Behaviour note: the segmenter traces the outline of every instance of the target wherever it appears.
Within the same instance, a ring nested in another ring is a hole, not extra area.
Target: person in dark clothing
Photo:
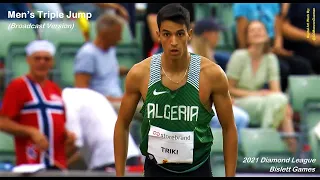
[[[283,45],[282,24],[283,18],[281,15],[281,4],[277,3],[234,3],[233,8],[234,17],[236,21],[236,44],[237,48],[245,48],[247,43],[243,35],[246,30],[248,23],[254,20],[258,20],[264,23],[267,28],[268,34],[271,41],[272,51],[275,55],[276,54],[279,60],[281,81],[281,88],[283,92],[287,90],[288,82],[288,75],[307,75],[312,73],[312,69],[310,63],[303,57],[297,55],[292,51],[286,49]]]
[[[284,22],[282,25],[282,29],[284,37],[284,47],[289,50],[291,50],[296,54],[308,59],[313,69],[316,74],[320,74],[320,23],[313,22],[313,18],[320,17],[320,3],[291,3],[289,5],[288,12],[284,14],[285,18]]]
[[[136,12],[135,3],[118,3],[121,5],[128,11],[129,17],[129,22],[130,30],[132,34],[133,39],[134,38],[136,34],[135,26],[136,20]]]

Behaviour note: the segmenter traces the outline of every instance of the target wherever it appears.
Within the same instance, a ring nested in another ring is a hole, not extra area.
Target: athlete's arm
[[[226,75],[220,67],[215,64],[211,70],[211,75],[212,85],[212,90],[211,94],[212,100],[215,106],[216,112],[222,128],[223,136],[223,145],[225,165],[225,172],[227,177],[235,176],[237,160],[238,152],[238,144],[237,131],[234,119],[232,107],[232,101],[229,92],[228,87],[228,83]]]
[[[141,75],[141,69],[135,64],[129,72],[126,78],[125,89],[124,96],[123,96],[114,132],[114,154],[115,158],[116,176],[124,176],[125,170],[125,162],[126,164],[128,145],[129,127],[136,109],[138,103],[141,97],[140,89]]]

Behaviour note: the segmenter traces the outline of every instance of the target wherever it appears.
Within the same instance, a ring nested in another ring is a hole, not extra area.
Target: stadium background
[[[296,77],[292,76],[289,80],[289,89],[288,94],[295,113],[299,115],[295,119],[295,125],[298,130],[297,137],[302,142],[308,143],[300,143],[298,157],[309,158],[314,158],[317,160],[315,164],[297,165],[300,167],[316,167],[318,172],[320,168],[320,144],[316,137],[311,130],[320,119],[319,101],[320,97],[320,79],[316,76],[302,76]],[[239,154],[237,172],[238,176],[245,175],[255,175],[251,173],[262,173],[266,176],[270,175],[275,176],[275,174],[268,174],[270,167],[275,166],[294,167],[296,164],[281,164],[277,163],[273,164],[259,163],[243,163],[245,157],[259,158],[266,157],[274,158],[289,157],[288,152],[284,143],[281,139],[284,135],[272,129],[262,129],[255,127],[250,127],[242,131],[242,143],[239,149]],[[23,24],[28,24],[28,20],[0,20],[0,56],[2,68],[1,73],[1,98],[7,84],[11,79],[24,74],[29,70],[25,58],[26,54],[24,48],[27,43],[38,38],[34,29],[21,29],[17,28],[13,29],[8,29],[8,25],[12,22]],[[58,83],[63,88],[73,85],[73,63],[75,55],[80,46],[84,43],[84,39],[78,23],[74,20],[64,20],[62,21],[53,21],[50,23],[57,23],[74,24],[75,28],[71,31],[63,29],[44,28],[40,30],[40,38],[48,40],[54,43],[57,49],[55,59],[56,63],[54,68],[51,73],[51,79]],[[136,3],[136,35],[134,39],[131,35],[127,24],[123,30],[123,39],[117,47],[117,55],[119,63],[129,68],[143,58],[142,54],[143,32],[145,24],[143,16],[144,16],[145,3]],[[195,9],[195,19],[198,20],[210,16],[213,9],[216,11],[217,18],[227,27],[227,31],[221,33],[217,50],[231,52],[234,50],[234,21],[232,13],[232,3],[210,3],[204,4],[198,3],[194,3]],[[224,168],[221,129],[213,130],[215,140],[212,149],[212,165],[214,176],[224,176]],[[2,162],[3,170],[6,163],[14,163],[14,148],[12,138],[6,134],[0,133],[0,162]],[[90,36],[92,40],[95,35],[95,21],[90,21]],[[42,24],[49,20],[41,20]]]

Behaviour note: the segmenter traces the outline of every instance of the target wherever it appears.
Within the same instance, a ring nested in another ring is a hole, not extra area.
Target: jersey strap
[[[152,56],[150,67],[150,78],[149,82],[148,87],[149,88],[156,83],[160,81],[161,81],[161,52],[160,54],[156,54]]]
[[[199,84],[200,68],[201,58],[200,56],[195,54],[191,54],[190,65],[189,69],[187,82],[191,85],[197,90],[199,91]]]

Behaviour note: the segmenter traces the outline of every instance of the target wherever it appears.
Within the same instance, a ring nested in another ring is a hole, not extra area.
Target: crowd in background
[[[307,30],[306,25],[306,9],[311,7],[315,8],[315,15],[320,17],[320,4],[272,3],[233,3],[232,12],[234,20],[234,26],[226,27],[223,22],[217,18],[215,11],[210,12],[210,16],[197,20],[194,3],[181,3],[190,11],[193,33],[193,37],[188,46],[188,51],[206,57],[219,64],[226,73],[229,81],[230,93],[233,98],[233,110],[236,123],[238,129],[252,127],[273,128],[290,135],[285,139],[292,154],[296,152],[297,144],[294,134],[299,130],[296,125],[298,121],[288,99],[288,76],[293,75],[309,75],[320,74],[320,23],[313,24],[310,17],[310,28],[315,26],[315,34],[306,39]],[[6,12],[12,10],[19,12],[34,11],[39,10],[66,13],[70,11],[75,12],[83,11],[92,13],[91,21],[96,21],[96,35],[93,40],[85,36],[85,41],[74,58],[74,87],[91,89],[105,96],[117,111],[123,94],[120,82],[120,78],[128,73],[129,69],[119,65],[116,54],[117,44],[121,41],[122,23],[128,23],[132,37],[136,37],[137,5],[142,3],[6,3],[0,5],[0,20],[8,20]],[[140,21],[144,22],[142,50],[143,59],[154,54],[163,52],[161,46],[158,42],[156,31],[158,30],[156,14],[166,3],[146,3],[144,7],[144,14]],[[219,51],[218,46],[222,33],[228,30],[232,30],[235,47],[230,51]],[[140,125],[138,119],[133,126],[134,131],[132,133],[136,143],[140,143],[140,138],[135,134]],[[220,128],[219,118],[215,116],[210,124],[214,128]],[[30,23],[37,24],[44,19],[29,18]]]

